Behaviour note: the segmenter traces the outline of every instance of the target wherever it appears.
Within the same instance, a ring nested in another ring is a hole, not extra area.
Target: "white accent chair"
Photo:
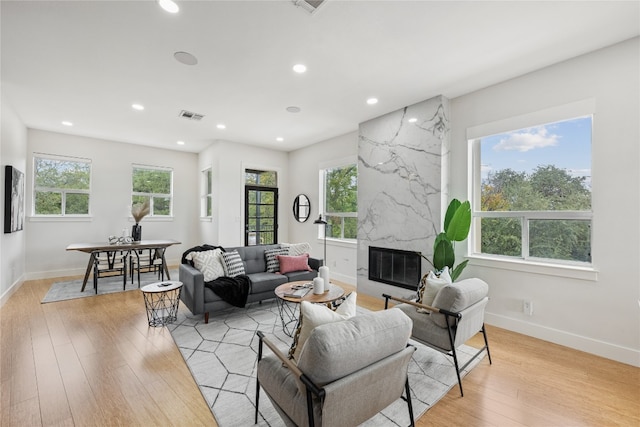
[[[488,299],[488,287],[487,283],[477,278],[471,278],[449,284],[440,289],[433,300],[433,306],[429,306],[410,300],[383,294],[386,310],[390,300],[402,303],[394,306],[411,318],[413,322],[412,339],[441,352],[453,358],[460,390],[463,397],[463,391],[460,373],[477,357],[486,350],[490,365],[491,357],[484,322],[484,314]],[[482,332],[485,345],[469,360],[461,367],[456,349],[479,332]]]
[[[399,310],[389,310],[359,315],[343,321],[316,326],[303,347],[297,364],[288,358],[262,333],[258,332],[260,338],[257,373],[255,422],[258,423],[260,387],[264,390],[284,422],[288,426],[356,426],[369,419],[401,397],[407,402],[410,426],[414,424],[408,377],[408,365],[416,348],[407,344],[411,331],[411,320]],[[274,354],[263,357],[263,344],[267,345]]]

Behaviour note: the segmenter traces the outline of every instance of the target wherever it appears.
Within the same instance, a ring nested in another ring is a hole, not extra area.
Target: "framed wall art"
[[[4,233],[10,233],[23,230],[24,218],[24,197],[25,189],[24,174],[13,166],[7,165],[5,168],[5,192],[4,229]]]

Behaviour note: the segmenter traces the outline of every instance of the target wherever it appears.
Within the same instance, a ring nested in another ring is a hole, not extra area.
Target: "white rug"
[[[96,293],[93,288],[93,278],[91,275],[88,280],[84,291],[81,291],[82,285],[82,279],[58,282],[53,283],[51,287],[41,302],[46,303],[94,296],[118,292],[123,292],[123,280],[122,276],[118,276],[102,277],[98,279],[98,292]],[[140,278],[140,287],[159,281],[157,273],[149,272],[151,273],[141,273]],[[137,275],[134,275],[134,279],[133,284],[128,276],[125,291],[138,289]],[[170,270],[170,276],[177,281],[178,275],[178,270]]]
[[[203,315],[193,316],[182,306],[176,322],[168,327],[204,397],[221,427],[231,427],[254,424],[257,352],[259,339],[254,333],[259,330],[266,334],[284,351],[288,351],[292,339],[283,333],[275,299],[261,303],[254,303],[243,309],[235,308],[211,314],[209,324],[204,324]],[[414,414],[416,420],[458,383],[451,358],[417,343],[413,343],[417,348],[409,367],[409,381],[411,389]],[[367,426],[409,426],[409,417],[406,402],[400,399],[363,425]],[[285,426],[265,394],[261,390],[259,426]],[[459,352],[460,363],[464,364],[477,350],[463,346]],[[472,369],[484,356],[475,360],[463,375]],[[367,311],[358,307],[359,312]]]

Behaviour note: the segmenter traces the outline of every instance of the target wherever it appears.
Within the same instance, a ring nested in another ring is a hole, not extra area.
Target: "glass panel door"
[[[273,187],[245,185],[245,246],[264,245],[277,243],[277,235],[278,189]]]

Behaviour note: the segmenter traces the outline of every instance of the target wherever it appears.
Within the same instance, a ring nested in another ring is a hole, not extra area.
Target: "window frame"
[[[472,261],[476,260],[481,265],[494,261],[508,269],[519,269],[523,265],[533,266],[534,271],[548,271],[544,274],[565,275],[569,272],[568,277],[577,277],[570,271],[585,273],[595,273],[595,264],[593,250],[593,240],[594,220],[593,203],[589,211],[564,210],[552,211],[481,211],[482,164],[480,139],[485,137],[540,126],[587,116],[591,117],[592,132],[591,151],[594,144],[595,112],[595,100],[589,99],[518,116],[468,128],[467,133],[469,168],[470,172],[468,184],[472,210],[472,224],[467,245],[468,256]],[[573,220],[590,222],[591,262],[534,257],[529,254],[529,223],[534,220]],[[481,230],[479,226],[481,218],[513,218],[521,221],[521,256],[515,256],[481,253]],[[587,274],[586,278],[595,280],[597,274]],[[592,182],[594,180],[592,156]]]
[[[211,166],[201,171],[201,208],[200,212],[203,219],[211,219],[213,216],[213,172]],[[209,207],[210,211],[208,212]]]
[[[320,165],[319,172],[319,209],[325,222],[328,217],[341,217],[340,237],[333,237],[327,236],[327,241],[351,243],[357,243],[357,238],[344,238],[345,218],[355,218],[357,222],[358,213],[356,208],[356,212],[326,212],[326,179],[328,170],[348,167],[353,166],[356,168],[356,176],[357,178],[358,163],[356,157],[349,157],[336,161]],[[327,226],[318,228],[318,239],[324,239]]]
[[[149,199],[150,212],[147,217],[148,218],[164,219],[169,218],[173,218],[173,192],[174,188],[173,177],[173,168],[160,166],[156,166],[137,164],[132,164],[131,171],[131,195],[130,202],[132,207],[134,203],[134,197],[148,197]],[[163,193],[153,193],[135,192],[133,186],[134,184],[133,179],[135,169],[141,169],[162,172],[168,172],[170,175],[170,192],[168,195]],[[154,202],[154,197],[162,198],[167,197],[169,198],[169,215],[160,215],[155,213]]]
[[[92,163],[92,159],[80,157],[67,156],[34,152],[32,156],[32,177],[31,212],[32,218],[37,219],[62,218],[87,218],[91,217],[92,197],[92,176],[93,170]],[[73,189],[53,187],[38,187],[36,174],[37,170],[36,163],[39,159],[79,163],[87,164],[89,168],[89,189]],[[61,197],[60,204],[60,214],[42,214],[36,212],[36,194],[39,192],[49,192],[60,193]],[[67,194],[88,194],[88,199],[87,214],[66,214],[66,198]]]

